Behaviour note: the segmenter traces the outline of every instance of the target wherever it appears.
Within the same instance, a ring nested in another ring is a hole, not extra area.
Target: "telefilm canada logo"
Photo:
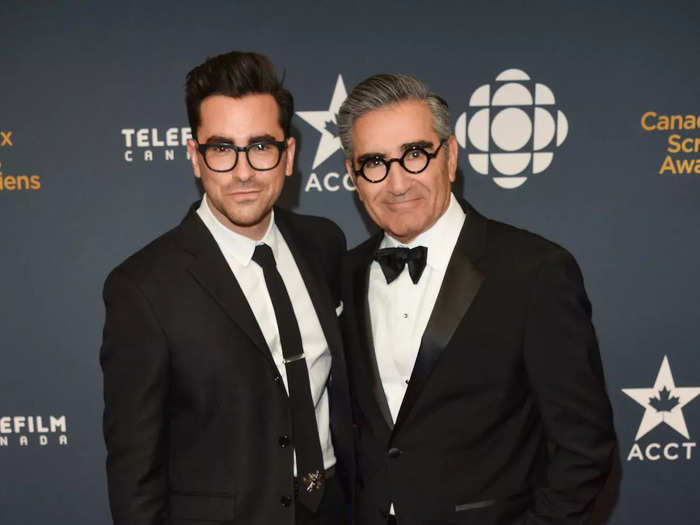
[[[552,163],[554,152],[565,140],[569,131],[569,123],[563,111],[558,108],[554,94],[547,85],[533,81],[527,73],[518,69],[508,69],[497,75],[494,82],[480,86],[471,94],[468,110],[459,116],[455,125],[455,135],[461,147],[466,149],[469,163],[478,174],[492,177],[495,184],[504,189],[513,189],[522,186],[530,176],[543,173]]]
[[[700,394],[700,387],[682,387],[676,386],[672,373],[668,356],[664,357],[652,387],[644,388],[623,388],[622,391],[645,409],[635,437],[635,441],[627,456],[627,461],[687,461],[692,460],[696,444],[691,438],[682,409]],[[684,439],[670,440],[663,442],[656,440],[653,431],[662,426],[669,427]],[[647,440],[641,441],[647,435],[651,436]]]
[[[164,128],[150,127],[148,128],[124,128],[120,130],[124,147],[123,160],[128,163],[163,161],[172,161],[178,158],[190,159],[186,148],[188,140],[192,138],[190,127],[174,127]]]
[[[35,191],[41,189],[41,179],[39,174],[7,172],[0,159],[0,192],[29,191]],[[15,138],[13,135],[13,130],[0,129],[0,153],[9,152],[15,145]]]
[[[345,86],[341,73],[339,74],[327,109],[314,111],[297,111],[296,115],[320,133],[319,141],[315,153],[310,173],[304,186],[304,191],[328,191],[333,192],[341,190],[354,191],[354,185],[351,178],[345,171],[344,162],[339,163],[343,168],[336,172],[332,168],[324,167],[328,165],[327,161],[337,152],[342,151],[342,147],[337,128],[337,115],[340,107],[348,95]]]
[[[35,415],[27,416],[0,416],[0,449],[16,446],[22,447],[45,446],[68,446],[68,427],[66,415],[51,415],[45,416]]]

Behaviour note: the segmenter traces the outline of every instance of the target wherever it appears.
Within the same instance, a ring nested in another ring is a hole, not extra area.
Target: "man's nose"
[[[395,161],[390,164],[387,179],[389,187],[388,188],[392,194],[399,195],[406,193],[411,183],[411,175],[402,167],[398,161]]]
[[[244,152],[239,152],[238,156],[238,160],[234,168],[231,172],[234,179],[236,179],[241,182],[246,182],[251,179],[255,175],[256,171],[252,167],[249,162]]]

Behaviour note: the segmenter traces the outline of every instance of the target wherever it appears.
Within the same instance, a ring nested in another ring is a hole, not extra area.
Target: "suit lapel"
[[[299,243],[293,230],[285,219],[285,213],[277,209],[275,211],[276,224],[292,254],[310,297],[332,355],[334,359],[342,359],[342,341],[335,312],[335,306],[330,288],[325,280],[321,278],[322,272],[314,269],[312,263],[300,248]]]
[[[208,292],[224,311],[248,336],[256,348],[261,351],[275,368],[268,346],[244,294],[218,246],[208,230],[196,213],[196,203],[182,222],[183,244],[184,249],[192,255],[193,259],[188,269],[197,282]]]
[[[486,219],[480,215],[466,202],[460,201],[467,216],[451,257],[432,312],[422,338],[420,347],[405,396],[401,405],[394,429],[394,435],[408,417],[440,356],[449,343],[455,331],[466,315],[483,282],[485,276],[476,264],[483,254],[486,234]]]
[[[370,315],[368,298],[370,267],[373,255],[382,240],[382,235],[380,234],[368,242],[366,249],[358,253],[353,273],[354,307],[360,335],[363,358],[367,368],[372,395],[383,418],[390,430],[394,427],[394,423],[382,383],[375,352]]]

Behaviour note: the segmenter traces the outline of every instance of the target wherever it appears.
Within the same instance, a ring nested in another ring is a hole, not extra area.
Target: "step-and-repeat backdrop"
[[[567,247],[580,262],[592,304],[620,446],[621,483],[608,489],[608,523],[619,525],[697,524],[700,477],[700,230],[700,5],[695,2],[420,1],[268,2],[3,2],[0,10],[0,521],[3,525],[63,523],[93,525],[109,523],[101,430],[102,390],[98,358],[104,312],[100,293],[106,273],[125,257],[177,223],[198,195],[184,145],[189,135],[183,96],[184,74],[207,57],[235,49],[268,53],[296,98],[294,125],[299,142],[296,172],[285,188],[283,206],[334,219],[354,246],[369,234],[344,166],[336,125],[337,110],[352,85],[377,72],[407,72],[421,77],[448,101],[460,152],[458,180],[454,188],[484,214],[536,232]]]

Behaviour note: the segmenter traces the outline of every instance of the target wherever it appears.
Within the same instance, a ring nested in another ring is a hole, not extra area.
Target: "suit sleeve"
[[[167,519],[167,483],[165,409],[168,387],[168,355],[165,337],[147,299],[134,283],[117,269],[107,279],[104,289],[106,316],[100,358],[104,379],[104,410],[103,429],[107,452],[107,477],[111,511],[115,525],[149,525],[165,523]]]
[[[529,525],[569,525],[589,523],[593,502],[602,488],[611,469],[616,443],[610,404],[606,391],[602,365],[595,333],[591,321],[591,307],[585,292],[579,268],[572,256],[560,248],[541,265],[533,284],[532,297],[525,333],[525,362],[530,382],[535,394],[550,446],[546,480],[535,491],[534,504],[525,523]]]

